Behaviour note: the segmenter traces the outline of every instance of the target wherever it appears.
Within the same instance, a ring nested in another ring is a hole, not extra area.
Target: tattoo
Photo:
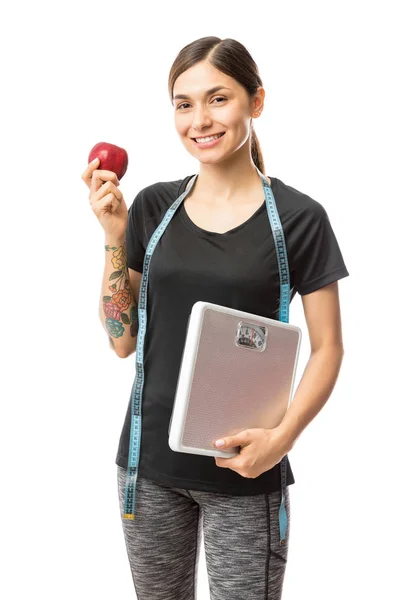
[[[128,271],[126,263],[126,251],[125,246],[113,247],[106,245],[105,250],[113,253],[111,261],[116,270],[111,273],[109,280],[114,282],[109,287],[112,296],[103,296],[103,307],[106,318],[105,323],[109,336],[110,346],[115,350],[115,346],[112,338],[117,338],[122,336],[125,330],[123,325],[130,325],[130,333],[132,337],[137,337],[138,329],[138,320],[137,305],[131,294]],[[131,304],[133,300],[133,305],[130,311],[130,316],[125,312]]]

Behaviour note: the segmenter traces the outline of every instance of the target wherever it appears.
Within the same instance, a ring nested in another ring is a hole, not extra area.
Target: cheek
[[[250,124],[245,121],[241,118],[235,120],[231,125],[231,130],[233,134],[239,143],[243,142],[248,139],[250,132]]]
[[[246,127],[246,122],[244,119],[242,114],[231,114],[229,120],[227,120],[228,124],[234,129],[238,131],[244,131]]]
[[[180,134],[182,134],[187,128],[187,124],[184,119],[183,119],[177,115],[175,113],[174,119],[174,123],[176,131]]]
[[[242,107],[239,105],[230,103],[225,106],[220,108],[218,112],[218,119],[228,127],[239,128],[244,120]]]

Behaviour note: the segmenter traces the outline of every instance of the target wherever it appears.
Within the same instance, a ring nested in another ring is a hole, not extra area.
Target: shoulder
[[[135,212],[141,215],[145,221],[152,218],[157,218],[165,213],[172,204],[184,190],[187,183],[192,175],[179,179],[170,181],[159,181],[151,184],[141,189],[135,198],[131,206],[135,205]]]
[[[278,211],[280,215],[282,222],[293,223],[306,222],[312,220],[319,220],[327,216],[325,208],[323,204],[304,192],[294,187],[289,185],[278,178],[274,177],[273,191]]]

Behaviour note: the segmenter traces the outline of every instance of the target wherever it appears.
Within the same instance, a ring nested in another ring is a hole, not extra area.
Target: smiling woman
[[[221,188],[221,198],[227,198],[240,188],[247,187],[249,180],[255,183],[257,176],[254,169],[254,165],[265,175],[261,149],[251,119],[259,117],[262,111],[265,92],[254,62],[245,48],[240,44],[240,51],[243,59],[240,64],[232,68],[228,51],[229,40],[225,40],[224,44],[215,43],[211,49],[205,47],[199,60],[199,48],[183,51],[172,67],[169,79],[169,89],[171,100],[175,110],[175,125],[178,133],[187,150],[200,160],[200,173],[196,186],[197,192],[210,191],[216,192],[216,185]],[[241,167],[232,178],[232,166]],[[208,152],[199,155],[197,151],[213,149],[212,153]],[[208,140],[215,135],[222,135],[218,139]],[[206,38],[213,41],[219,38]],[[235,77],[230,76],[235,71]],[[216,84],[210,86],[207,82]]]
[[[205,37],[188,44],[179,53],[170,70],[168,86],[176,131],[186,150],[199,162],[199,172],[172,181],[158,182],[139,191],[129,210],[126,234],[126,263],[129,268],[143,274],[139,297],[139,331],[135,381],[120,438],[117,457],[121,517],[133,579],[139,598],[193,600],[196,596],[197,563],[199,534],[204,533],[206,561],[212,595],[217,598],[281,599],[290,533],[289,486],[295,482],[287,454],[304,427],[318,411],[334,386],[342,356],[339,302],[336,281],[349,275],[326,211],[320,203],[274,176],[267,177],[261,150],[252,122],[262,114],[265,94],[257,67],[248,50],[236,40]],[[200,300],[279,320],[280,316],[280,257],[286,251],[287,303],[298,293],[308,299],[303,301],[313,349],[306,371],[283,425],[268,430],[250,429],[243,432],[240,454],[232,459],[173,451],[167,440],[188,323],[194,303]],[[275,221],[268,218],[267,208],[274,198],[276,205]],[[128,511],[136,492],[137,514]],[[279,215],[282,229],[273,231]],[[137,488],[131,489],[137,476]]]

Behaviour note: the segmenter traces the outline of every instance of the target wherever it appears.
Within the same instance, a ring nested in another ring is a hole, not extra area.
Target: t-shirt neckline
[[[190,218],[184,206],[184,201],[180,204],[179,214],[185,225],[193,231],[204,237],[216,237],[221,238],[228,237],[244,228],[248,224],[254,220],[258,215],[266,209],[265,199],[264,201],[260,206],[250,217],[240,224],[233,228],[223,233],[215,232],[204,229],[195,224]],[[181,195],[185,189],[188,182],[195,175],[191,175],[184,178],[179,189],[179,195]],[[274,193],[276,178],[269,175],[268,176],[271,181],[271,188]]]

